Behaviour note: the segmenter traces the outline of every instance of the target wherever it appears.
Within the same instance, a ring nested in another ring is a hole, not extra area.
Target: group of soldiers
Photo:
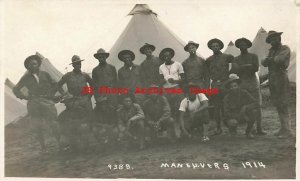
[[[159,137],[159,133],[165,132],[170,142],[175,142],[178,137],[176,127],[180,128],[181,137],[193,138],[199,135],[203,142],[209,141],[208,132],[211,118],[216,121],[215,135],[222,134],[222,122],[228,129],[231,135],[237,135],[237,126],[241,123],[248,124],[245,133],[246,137],[252,139],[256,135],[266,135],[262,127],[262,101],[260,89],[260,82],[258,77],[259,65],[258,56],[247,51],[253,45],[247,38],[240,38],[235,41],[235,46],[240,49],[240,55],[236,57],[221,52],[224,46],[221,40],[214,38],[207,43],[208,48],[212,50],[213,54],[205,60],[196,54],[199,43],[191,41],[183,48],[190,54],[188,58],[181,63],[172,60],[176,52],[171,48],[165,48],[159,53],[159,57],[154,57],[155,46],[147,43],[140,48],[140,53],[146,56],[145,60],[139,65],[134,64],[135,54],[129,50],[123,50],[119,52],[118,57],[124,64],[117,72],[114,66],[106,62],[110,54],[103,49],[99,49],[93,56],[100,62],[92,71],[92,77],[81,70],[82,59],[75,54],[72,58],[73,71],[67,73],[56,83],[47,72],[39,70],[41,62],[40,56],[32,55],[24,61],[24,66],[28,70],[13,89],[14,94],[19,98],[28,100],[28,112],[31,118],[30,122],[43,151],[47,151],[43,131],[44,124],[50,125],[60,147],[61,135],[68,135],[71,147],[75,148],[80,139],[84,149],[87,145],[90,132],[92,132],[96,139],[105,143],[124,139],[137,141],[140,149],[145,149],[145,139],[155,142]],[[290,50],[288,46],[281,44],[281,36],[282,32],[270,31],[266,39],[267,43],[272,44],[268,56],[262,61],[262,65],[269,68],[268,78],[272,102],[277,109],[281,126],[280,130],[275,134],[280,138],[286,138],[292,136],[289,121],[288,105],[289,95],[289,82],[287,74],[290,58]],[[181,94],[147,95],[134,93],[136,87],[159,88],[181,88],[185,93]],[[95,91],[94,95],[82,94],[82,90],[88,85],[97,90],[102,86],[110,88],[122,87],[128,89],[130,93],[121,95],[105,94]],[[209,96],[202,93],[197,94],[191,93],[190,88],[208,89],[213,88],[218,89],[218,94]],[[57,118],[55,103],[59,101],[66,105],[66,109]],[[93,110],[91,99],[93,95],[97,104]],[[26,86],[29,92],[27,96],[20,90]],[[68,90],[67,94],[62,88],[66,83]],[[256,130],[252,129],[256,122]],[[57,97],[57,91],[62,95]]]

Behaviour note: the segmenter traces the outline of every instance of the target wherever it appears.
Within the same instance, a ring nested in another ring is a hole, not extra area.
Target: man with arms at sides
[[[123,50],[119,52],[118,57],[120,61],[124,62],[124,66],[119,69],[118,72],[118,84],[119,88],[125,88],[129,90],[129,93],[134,94],[135,98],[137,104],[142,105],[144,100],[145,100],[145,95],[141,94],[135,94],[134,93],[136,88],[137,87],[141,88],[143,86],[141,78],[141,68],[140,66],[133,63],[134,59],[135,59],[135,55],[132,51],[128,50]]]
[[[92,79],[94,83],[94,92],[95,100],[98,97],[107,97],[108,99],[108,103],[115,109],[116,109],[118,104],[117,95],[112,94],[98,93],[100,92],[99,88],[101,87],[116,88],[117,86],[117,73],[116,68],[112,65],[107,63],[106,61],[109,56],[109,52],[108,54],[104,49],[100,48],[94,55],[94,56],[99,62],[99,63],[92,71]]]
[[[204,59],[198,56],[197,56],[196,52],[199,46],[199,44],[192,41],[189,41],[187,45],[184,48],[185,51],[189,52],[190,55],[189,56],[182,64],[184,70],[186,82],[187,84],[191,82],[196,83],[197,83],[198,87],[202,89],[208,88],[209,80],[207,68]]]
[[[213,55],[207,58],[206,63],[208,69],[208,73],[211,80],[210,88],[214,88],[218,89],[218,94],[214,95],[212,95],[210,99],[210,103],[214,106],[214,118],[216,121],[217,125],[217,129],[215,133],[216,134],[220,134],[222,133],[221,124],[222,116],[224,112],[223,107],[223,100],[225,93],[224,83],[226,82],[229,76],[229,63],[232,63],[234,57],[231,55],[222,53],[221,50],[224,46],[223,42],[220,40],[215,38],[210,40],[207,44],[208,48],[209,48],[213,51]]]
[[[153,53],[154,49],[155,51],[155,46],[147,43],[141,47],[140,50],[141,54],[142,54],[146,55],[146,59],[141,63],[141,74],[144,87],[148,87],[152,84],[159,84],[159,66],[163,63],[159,58],[154,56]]]

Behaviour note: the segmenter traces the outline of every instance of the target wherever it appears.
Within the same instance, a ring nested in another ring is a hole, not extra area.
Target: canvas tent
[[[175,49],[175,56],[173,60],[181,62],[188,57],[188,53],[184,51],[183,46],[184,48],[185,43],[176,36],[157,18],[157,14],[150,9],[148,5],[144,4],[138,4],[130,11],[129,15],[133,16],[125,29],[119,37],[113,46],[110,51],[110,55],[108,61],[112,63],[118,69],[123,66],[123,62],[119,61],[118,57],[118,53],[122,50],[127,49],[133,51],[135,54],[135,58],[134,63],[139,64],[145,59],[145,55],[143,55],[139,52],[139,48],[145,44],[145,43],[149,43],[155,45],[156,49],[153,54],[157,56],[162,49],[168,47]]]
[[[233,42],[231,41],[230,41],[227,47],[224,52],[224,53],[229,54],[230,54],[235,57],[239,55],[240,55],[240,50],[236,47],[235,46]]]
[[[14,86],[14,84],[8,79],[6,79],[4,89],[4,117],[5,125],[7,125],[12,122],[16,121],[25,116],[26,116],[27,112],[26,102],[25,100],[21,100],[15,97],[15,96],[12,91],[12,89]]]
[[[266,75],[268,71],[268,68],[264,67],[261,65],[261,61],[268,55],[269,50],[271,47],[270,45],[265,42],[265,40],[267,36],[267,32],[262,28],[261,27],[256,35],[256,36],[252,42],[252,47],[249,48],[249,52],[252,53],[256,53],[254,54],[258,55],[260,66],[259,72],[259,76]]]

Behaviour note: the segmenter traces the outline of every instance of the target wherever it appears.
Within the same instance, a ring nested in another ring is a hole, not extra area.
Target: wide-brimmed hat
[[[185,51],[189,51],[188,50],[189,45],[194,45],[198,50],[199,44],[192,41],[189,41],[188,43],[184,48]]]
[[[24,65],[27,70],[29,68],[29,64],[31,60],[37,60],[38,64],[39,67],[41,64],[41,57],[40,57],[37,55],[32,55],[28,57],[27,57],[24,62]]]
[[[270,31],[269,31],[267,36],[266,39],[266,43],[270,43],[270,38],[276,36],[282,36],[280,35],[284,32],[277,32],[272,30]]]
[[[147,43],[144,44],[146,45],[143,45],[140,49],[140,53],[143,54],[144,54],[144,50],[149,47],[152,51],[152,53],[155,49],[155,46]]]
[[[175,51],[171,48],[165,48],[162,50],[161,51],[159,55],[159,58],[162,59],[162,55],[166,52],[170,52],[171,54],[171,58],[173,58],[175,54]]]
[[[85,61],[78,56],[79,55],[74,55],[71,60],[73,62],[71,63],[70,64],[70,65],[78,62]]]
[[[239,85],[241,82],[241,81],[237,75],[233,74],[232,75],[231,74],[229,78],[225,83],[225,87],[228,88],[231,83],[234,82],[238,83]]]
[[[214,43],[218,43],[220,46],[220,50],[224,48],[224,45],[222,41],[216,38],[209,40],[207,44],[208,48],[212,49],[211,48],[211,45]]]
[[[97,51],[98,52],[94,54],[94,56],[97,60],[98,58],[101,54],[103,54],[107,57],[105,58],[108,58],[110,54],[105,51],[105,50],[101,48]]]
[[[123,61],[123,55],[128,54],[132,57],[132,62],[135,58],[135,54],[130,50],[123,50],[119,52],[118,57],[120,61]]]
[[[239,45],[241,42],[245,42],[246,43],[248,48],[250,48],[252,46],[252,42],[249,40],[243,37],[244,38],[240,38],[235,41],[235,46],[238,48],[240,48]]]

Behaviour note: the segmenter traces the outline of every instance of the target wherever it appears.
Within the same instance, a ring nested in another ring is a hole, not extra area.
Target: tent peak
[[[228,45],[229,46],[234,46],[234,44],[231,40]]]
[[[132,10],[130,11],[128,15],[143,14],[151,14],[151,13],[155,15],[158,15],[154,12],[153,12],[147,4],[136,4]]]
[[[266,33],[266,30],[262,27],[261,27],[258,32],[261,33]]]

